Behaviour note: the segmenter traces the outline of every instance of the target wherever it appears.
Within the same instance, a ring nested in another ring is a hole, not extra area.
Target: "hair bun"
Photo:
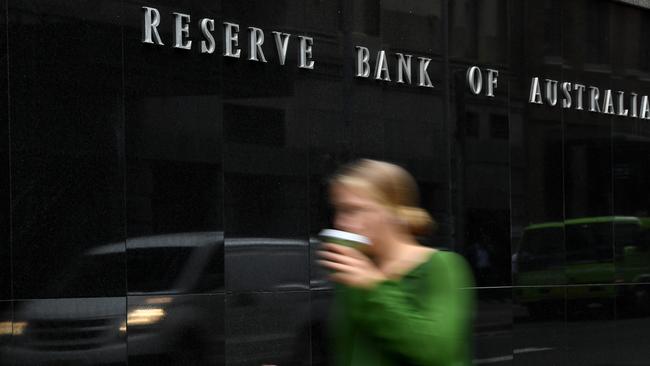
[[[405,222],[410,233],[414,235],[427,235],[434,231],[437,227],[437,225],[428,212],[422,208],[410,206],[400,206],[397,210],[398,217]]]

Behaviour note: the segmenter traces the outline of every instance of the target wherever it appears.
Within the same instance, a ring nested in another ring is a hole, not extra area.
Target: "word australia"
[[[202,18],[197,22],[199,34],[198,42],[193,41],[190,31],[191,18],[189,14],[172,12],[173,19],[172,40],[173,48],[191,50],[195,43],[199,43],[201,53],[211,54],[215,52],[216,44],[214,33],[215,29],[215,20],[208,18]],[[148,7],[142,7],[143,14],[142,29],[142,43],[158,45],[165,45],[160,35],[159,28],[161,24],[161,14],[156,8]],[[262,29],[255,27],[247,27],[247,38],[244,42],[248,61],[268,62],[262,48],[265,41],[265,34]],[[223,22],[223,57],[240,58],[242,54],[240,46],[240,27],[237,23]],[[297,36],[299,43],[299,53],[298,68],[313,69],[315,63],[312,57],[313,37]],[[281,66],[285,64],[288,46],[291,36],[290,34],[277,31],[272,31],[273,37],[277,51],[278,61]]]
[[[546,79],[542,81],[537,77],[533,77],[531,81],[529,99],[529,103],[540,104],[546,104],[550,106],[555,106],[561,103],[561,107],[566,109],[571,108],[578,110],[587,110],[590,112],[622,116],[626,116],[631,118],[650,119],[650,102],[647,95],[640,96],[635,93],[631,93],[627,94],[623,91],[613,91],[609,89],[602,90],[598,87],[585,85],[580,83],[562,82],[561,83],[556,80]]]

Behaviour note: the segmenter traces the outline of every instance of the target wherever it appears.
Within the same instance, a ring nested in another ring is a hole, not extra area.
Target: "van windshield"
[[[590,223],[570,225],[566,225],[566,235],[567,263],[593,262],[596,261],[612,261],[614,252],[613,239],[613,225],[610,221],[600,223]]]
[[[526,271],[546,269],[563,265],[564,260],[564,236],[563,227],[559,226],[552,227],[531,229],[525,230],[518,256],[519,271]]]

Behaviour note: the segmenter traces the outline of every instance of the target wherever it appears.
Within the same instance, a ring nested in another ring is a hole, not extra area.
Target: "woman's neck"
[[[389,266],[393,263],[402,260],[412,248],[420,245],[411,236],[399,233],[392,233],[382,237],[380,242],[375,244],[378,250],[375,252],[372,259],[380,269]]]

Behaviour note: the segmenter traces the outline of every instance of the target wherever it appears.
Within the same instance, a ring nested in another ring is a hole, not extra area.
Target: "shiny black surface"
[[[215,258],[212,265],[213,281],[218,275],[220,283],[199,289],[184,289],[179,291],[223,292],[223,224],[222,97],[221,58],[214,55],[202,55],[197,49],[197,40],[193,50],[176,50],[171,47],[141,44],[140,24],[143,4],[126,3],[124,7],[124,68],[126,180],[127,258],[133,269],[129,272],[128,289],[130,293],[153,290],[174,292],[172,281],[181,274],[186,266],[192,266],[191,257],[197,247],[214,247],[221,259]],[[211,18],[221,22],[220,2],[187,1],[175,5],[180,10],[191,11],[190,16]],[[169,6],[153,2],[146,6],[160,7],[161,37],[166,45],[171,43],[173,18]],[[167,242],[167,249],[161,248],[156,242]],[[195,266],[197,273],[204,270]],[[155,253],[149,256],[147,248]],[[191,30],[196,38],[196,28]],[[178,67],[185,64],[192,67]]]
[[[226,314],[225,323],[226,345],[226,364],[231,365],[259,365],[266,364],[289,365],[310,365],[310,330],[311,326],[310,293],[306,292],[263,293],[245,293],[226,295]]]
[[[564,218],[563,111],[559,108],[544,107],[528,103],[530,83],[532,78],[563,80],[562,57],[562,34],[561,29],[563,9],[560,2],[509,2],[511,35],[512,39],[509,64],[513,73],[510,83],[510,113],[512,134],[510,139],[511,229],[513,286],[538,286],[561,285],[566,283],[564,271],[566,254],[563,222]],[[538,270],[545,270],[552,275],[535,275]]]
[[[472,341],[473,355],[473,360],[474,364],[486,364],[495,363],[513,365],[513,344],[514,340],[513,321],[513,313],[515,309],[512,300],[512,290],[508,288],[495,288],[491,289],[482,289],[473,291],[476,299],[474,325]]]
[[[449,123],[451,130],[449,137],[451,156],[452,181],[456,189],[451,192],[456,227],[454,240],[455,250],[464,254],[474,271],[478,286],[510,285],[512,280],[509,266],[511,255],[510,244],[510,165],[509,142],[517,138],[518,134],[511,134],[512,125],[509,112],[509,78],[512,72],[507,58],[510,39],[508,31],[508,7],[505,1],[487,0],[472,2],[449,2],[449,50],[450,68],[448,74],[450,85],[450,114]],[[484,87],[479,95],[472,94],[466,83],[466,72],[470,66],[480,66]],[[487,97],[487,69],[499,69],[499,80],[494,91],[494,97]]]
[[[544,365],[553,364],[562,365],[566,364],[567,335],[566,330],[566,288],[562,286],[548,287],[518,287],[513,290],[513,353],[515,365]]]
[[[225,365],[224,309],[225,303],[225,294],[210,294],[208,295],[174,295],[128,296],[127,326],[128,332],[128,365]]]
[[[644,364],[650,355],[650,351],[643,345],[643,338],[650,321],[650,286],[646,285],[626,285],[624,286],[617,286],[616,319],[614,334],[615,334],[615,348],[614,352],[615,356],[618,360],[625,359],[629,359],[631,364]]]
[[[11,345],[13,329],[13,301],[0,301],[0,350],[4,351]],[[11,365],[13,361],[13,358],[6,355],[0,358],[0,365]]]
[[[613,215],[612,166],[612,142],[611,138],[613,119],[610,115],[593,113],[583,113],[574,109],[566,111],[564,115],[564,147],[565,219],[608,216]],[[609,14],[613,5],[608,2],[598,2],[593,7],[577,8],[577,4],[566,4],[563,17],[565,26],[563,44],[565,70],[562,76],[569,81],[579,79],[588,85],[593,85],[602,89],[611,88],[611,77],[602,71],[608,71],[612,68],[610,54],[611,50],[606,46],[610,28]],[[597,257],[604,261],[613,261],[613,225],[602,225],[593,231],[598,236],[589,243],[597,247],[596,251],[588,254],[592,259]],[[584,258],[584,237],[580,229],[570,231],[567,226],[565,235],[568,267],[576,257]],[[572,284],[580,284],[585,282],[610,283],[614,282],[614,272],[611,267],[600,273],[597,279],[585,281],[567,271],[567,283]],[[585,32],[589,35],[587,39],[601,39],[601,42],[594,42],[591,47],[579,47],[585,41],[577,35]]]
[[[332,358],[332,340],[329,334],[331,318],[331,308],[334,296],[334,291],[328,290],[310,291],[310,312],[311,310],[310,324],[311,365],[325,365],[329,365]]]
[[[0,300],[11,299],[11,276],[10,221],[10,154],[9,123],[7,73],[1,72],[0,79],[0,114],[2,121],[0,125],[0,224],[0,270]],[[0,36],[0,70],[7,70],[7,40],[6,33],[2,32]],[[6,1],[0,1],[0,26],[6,27]]]
[[[413,173],[421,191],[420,201],[439,225],[436,233],[418,239],[425,245],[452,249],[464,255],[476,275],[477,310],[472,343],[475,364],[641,365],[647,363],[646,338],[650,290],[650,125],[646,120],[528,102],[532,77],[565,81],[644,95],[650,76],[650,10],[613,1],[452,0],[258,1],[37,1],[0,0],[0,119],[0,364],[73,364],[328,365],[328,312],[334,291],[325,271],[317,265],[318,231],[332,226],[326,180],[340,164],[361,156],[393,161]],[[396,52],[431,58],[429,72],[434,88],[416,87],[418,71],[413,63],[413,85],[396,84]],[[355,46],[369,47],[373,68],[379,50],[387,51],[391,82],[355,77]],[[473,66],[500,71],[494,98],[470,93],[465,81],[467,68]],[[162,46],[141,43],[143,6],[160,10]],[[174,11],[190,15],[191,50],[173,49]],[[223,56],[223,21],[238,23],[242,56],[238,59]],[[248,61],[248,27],[260,27],[266,38],[262,48],[268,63]],[[216,53],[201,54],[198,19],[215,19]],[[298,69],[299,35],[314,37],[314,70]],[[271,31],[291,32],[285,65],[280,65]]]
[[[9,79],[11,138],[11,236],[14,297],[20,299],[41,297],[92,296],[125,296],[124,258],[116,258],[110,265],[113,270],[98,274],[93,285],[70,283],[55,290],[57,283],[75,272],[75,259],[88,249],[96,245],[124,240],[123,155],[123,137],[122,40],[120,23],[121,1],[106,1],[100,7],[89,1],[73,1],[58,5],[47,1],[8,1],[9,23],[7,38],[10,45],[8,73]]]
[[[80,365],[92,364],[101,365],[126,365],[127,348],[126,343],[126,334],[121,329],[121,325],[126,319],[126,299],[122,297],[104,297],[100,298],[52,299],[38,299],[14,302],[13,333],[11,344],[2,350],[2,360],[12,360],[13,365],[49,365],[53,364]]]
[[[567,298],[567,321],[566,325],[567,339],[566,345],[567,349],[567,364],[574,365],[613,364],[625,360],[625,362],[631,361],[629,357],[620,358],[616,348],[611,346],[617,344],[616,301],[616,292],[621,288],[617,286],[575,286],[567,288],[566,294]]]

